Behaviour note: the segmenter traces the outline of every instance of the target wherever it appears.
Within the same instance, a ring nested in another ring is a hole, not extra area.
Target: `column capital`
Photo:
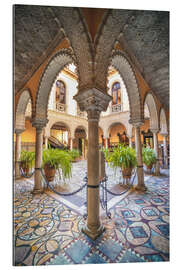
[[[168,137],[168,133],[161,133],[160,132],[161,136],[166,137]]]
[[[129,124],[131,124],[135,127],[139,127],[143,125],[144,123],[144,119],[130,119],[129,122]]]
[[[33,119],[32,122],[32,126],[36,128],[37,130],[41,130],[45,127],[49,120],[47,119]]]
[[[159,131],[159,129],[155,128],[154,129],[150,129],[152,133],[158,133]]]
[[[91,89],[89,89],[85,91],[80,92],[76,95],[73,97],[77,102],[79,106],[81,111],[97,111],[101,112],[102,111],[106,111],[107,108],[109,103],[112,99],[113,98],[109,95],[95,88]]]
[[[25,131],[25,129],[23,129],[15,128],[14,132],[18,135]]]

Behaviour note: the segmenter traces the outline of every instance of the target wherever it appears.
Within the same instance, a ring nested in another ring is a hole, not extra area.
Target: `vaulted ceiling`
[[[103,35],[103,30],[110,21],[108,18],[112,18],[111,22],[116,23],[112,28],[110,36],[117,35],[116,40],[124,45],[125,50],[142,75],[165,108],[169,109],[169,12],[129,10],[112,10],[84,8],[79,8],[78,11],[88,33],[91,44],[93,49],[98,43],[99,36]],[[19,91],[25,84],[35,71],[45,60],[47,56],[51,54],[57,45],[66,37],[63,26],[68,18],[63,18],[69,13],[62,13],[63,7],[58,7],[19,5],[15,5],[14,10],[14,84],[15,92]],[[77,33],[68,29],[66,24],[67,35],[76,35]],[[73,16],[69,19],[73,20]],[[107,46],[104,43],[104,48]],[[79,42],[83,42],[81,39]]]

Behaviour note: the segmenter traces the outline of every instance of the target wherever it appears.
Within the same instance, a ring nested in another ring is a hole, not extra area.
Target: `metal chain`
[[[75,191],[71,193],[61,193],[54,189],[49,183],[49,182],[46,177],[42,169],[40,169],[42,175],[44,180],[45,180],[45,182],[50,189],[57,194],[61,196],[70,196],[75,194],[79,192],[83,189],[85,188],[86,185],[87,187],[87,183],[86,183],[78,189]]]

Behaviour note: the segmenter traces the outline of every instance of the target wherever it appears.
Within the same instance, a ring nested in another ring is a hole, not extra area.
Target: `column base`
[[[82,229],[81,231],[85,234],[90,238],[93,240],[96,240],[105,230],[104,226],[100,225],[101,226],[97,229],[94,228],[93,230],[90,230],[86,224]]]
[[[137,191],[142,191],[143,192],[147,191],[147,187],[144,185],[136,185],[134,189]]]

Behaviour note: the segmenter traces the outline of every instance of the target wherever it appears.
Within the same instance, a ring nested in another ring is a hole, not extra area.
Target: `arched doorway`
[[[48,138],[48,142],[51,146],[51,147],[55,148],[64,149],[69,149],[70,130],[68,126],[65,123],[61,122],[55,122],[51,128],[50,133],[50,137]]]
[[[109,146],[110,148],[117,147],[118,144],[121,143],[119,144],[129,145],[129,140],[127,136],[127,132],[125,126],[121,123],[113,123],[109,128]]]
[[[86,131],[84,127],[82,126],[78,126],[75,130],[75,137],[73,141],[73,148],[77,149],[78,150],[79,150],[81,158],[84,159],[87,157],[87,146]]]

